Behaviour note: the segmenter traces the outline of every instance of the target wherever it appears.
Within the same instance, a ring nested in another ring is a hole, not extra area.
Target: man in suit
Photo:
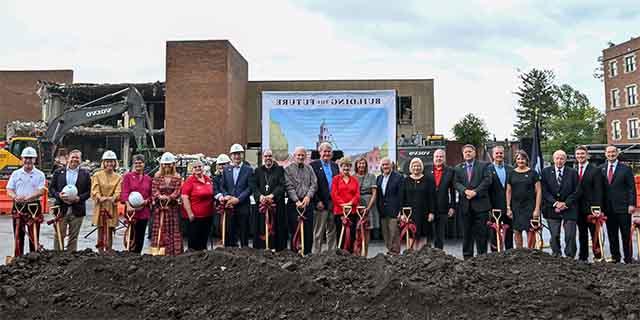
[[[380,163],[382,174],[378,176],[376,181],[377,189],[380,190],[379,195],[376,199],[377,208],[382,218],[381,227],[386,249],[388,254],[400,254],[400,247],[399,230],[397,217],[400,211],[400,189],[403,179],[400,174],[393,170],[391,159],[384,157]]]
[[[434,245],[436,248],[443,249],[445,235],[448,219],[454,216],[456,204],[456,197],[454,185],[454,181],[455,173],[454,169],[445,165],[445,151],[442,149],[437,149],[433,155],[433,166],[425,171],[426,180],[433,185],[435,192],[431,203],[434,203],[433,213],[435,214],[434,221],[435,230]]]
[[[553,256],[562,256],[560,241],[560,229],[562,225],[564,229],[565,256],[574,258],[576,253],[576,223],[578,216],[578,200],[580,196],[578,177],[576,170],[565,166],[567,155],[563,150],[558,150],[553,153],[553,165],[543,169],[541,176],[543,214],[548,223],[551,235],[550,243]]]
[[[489,189],[489,194],[492,206],[492,209],[497,209],[501,210],[501,215],[500,222],[508,226],[504,236],[504,249],[513,249],[513,240],[512,219],[507,216],[506,201],[506,184],[510,175],[512,174],[513,168],[507,164],[504,163],[504,146],[493,146],[492,153],[493,163],[489,165],[489,169],[491,177],[491,185]],[[490,228],[490,241],[492,251],[497,251],[495,229]]]
[[[331,186],[333,177],[339,173],[339,167],[332,159],[332,148],[329,143],[324,142],[319,145],[318,150],[320,154],[320,159],[311,162],[310,164],[316,176],[317,182],[317,189],[313,201],[314,215],[313,238],[313,253],[320,253],[325,239],[328,246],[328,250],[333,250],[337,248],[336,239],[336,228],[333,219],[333,205],[331,197]]]
[[[221,187],[221,197],[219,195],[218,200],[222,199],[226,201],[226,205],[233,208],[233,212],[230,219],[228,243],[224,246],[236,246],[239,237],[241,247],[248,247],[250,200],[251,191],[250,184],[250,179],[252,179],[253,169],[247,164],[242,161],[242,157],[244,150],[242,146],[238,144],[233,144],[230,149],[231,161],[230,165],[225,166],[220,187]]]
[[[577,220],[579,244],[579,252],[578,256],[580,261],[587,262],[589,255],[588,241],[590,233],[593,244],[594,257],[597,259],[601,258],[600,248],[598,242],[600,237],[595,234],[595,225],[587,222],[587,216],[591,214],[591,207],[596,206],[601,207],[603,198],[603,177],[599,169],[593,164],[589,163],[588,159],[589,157],[587,148],[584,146],[578,146],[575,151],[575,156],[577,163],[579,186],[581,191],[578,200],[578,220]]]
[[[59,211],[62,218],[60,231],[63,236],[68,232],[69,236],[66,248],[70,251],[76,251],[78,238],[84,217],[86,216],[86,201],[90,198],[91,186],[91,176],[88,170],[80,168],[82,153],[78,150],[72,150],[69,154],[69,158],[67,162],[67,166],[60,168],[54,172],[49,188],[49,192],[55,199],[55,205],[60,206]],[[75,185],[78,191],[78,195],[67,195],[61,191],[67,185]],[[54,236],[54,247],[56,250],[61,247],[58,242],[58,238]]]
[[[488,229],[487,223],[488,219],[488,212],[491,208],[491,204],[488,192],[491,182],[491,177],[486,163],[475,160],[476,154],[476,150],[473,145],[467,144],[462,149],[464,162],[457,166],[455,176],[455,187],[459,195],[460,209],[463,214],[463,255],[464,259],[468,259],[474,256],[474,241],[477,254],[485,254],[487,251]]]
[[[631,263],[632,259],[633,249],[629,240],[630,238],[631,215],[635,212],[636,206],[636,194],[634,178],[631,168],[618,161],[618,148],[610,144],[605,150],[605,156],[607,160],[601,169],[604,185],[605,204],[604,212],[607,217],[606,223],[611,255],[614,262],[619,263],[621,259],[619,247],[619,232],[622,237],[624,259],[624,263]]]

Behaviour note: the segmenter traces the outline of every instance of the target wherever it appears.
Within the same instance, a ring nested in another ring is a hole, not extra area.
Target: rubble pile
[[[288,252],[276,253],[246,249],[226,249],[186,254],[178,257],[158,257],[121,254],[102,256],[90,251],[59,254],[46,252],[18,258],[12,265],[0,267],[0,314],[7,319],[248,319],[621,319],[640,319],[640,305],[636,301],[640,290],[640,268],[634,265],[580,264],[568,259],[555,258],[537,251],[517,250],[462,261],[435,249],[426,249],[404,256],[378,256],[367,259],[336,251],[303,258]]]
[[[6,126],[6,136],[9,140],[14,137],[35,137],[42,133],[46,131],[48,125],[43,121],[31,121],[13,120],[15,121],[8,122]]]

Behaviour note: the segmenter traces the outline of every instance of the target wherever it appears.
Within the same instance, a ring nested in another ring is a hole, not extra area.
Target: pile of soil
[[[439,250],[426,248],[418,252],[394,257],[379,255],[370,259],[355,257],[339,251],[302,258],[289,252],[276,253],[246,249],[228,249],[186,254],[178,257],[158,257],[123,254],[105,257],[92,252],[30,254],[15,261],[12,265],[0,267],[0,319],[346,319],[640,319],[640,267],[632,265],[581,264],[569,259],[555,258],[539,251],[515,250],[498,254],[490,254],[466,261],[459,260]]]

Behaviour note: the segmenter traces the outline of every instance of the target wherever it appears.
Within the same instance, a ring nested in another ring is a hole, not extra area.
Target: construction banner
[[[309,152],[317,149],[321,143],[328,142],[333,146],[333,150],[339,150],[354,160],[360,157],[367,158],[370,172],[379,172],[379,161],[384,157],[388,157],[395,161],[396,139],[396,92],[392,90],[370,90],[364,91],[308,91],[298,92],[266,91],[262,92],[262,148],[272,150],[279,164],[286,165],[292,161],[292,155],[296,147],[303,147]]]

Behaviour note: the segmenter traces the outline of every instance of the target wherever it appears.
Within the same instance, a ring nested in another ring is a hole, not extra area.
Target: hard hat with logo
[[[66,196],[73,197],[77,196],[78,192],[78,190],[76,186],[71,184],[69,184],[64,187],[63,186],[62,193]]]
[[[161,156],[160,163],[161,164],[172,164],[176,162],[176,158],[175,157],[172,153],[168,152],[166,152]]]
[[[230,149],[229,153],[231,153],[244,152],[244,151],[243,147],[239,144],[233,144]]]
[[[114,151],[110,150],[108,150],[104,152],[101,159],[103,161],[108,160],[112,160],[117,161],[117,157]]]
[[[231,160],[226,154],[220,154],[216,159],[216,164],[226,164],[232,161]]]
[[[135,191],[129,194],[128,199],[129,204],[134,208],[139,208],[143,206],[145,201],[143,197],[139,192]]]
[[[37,157],[37,153],[35,149],[32,147],[25,147],[21,153],[21,157],[24,158],[35,158]]]

